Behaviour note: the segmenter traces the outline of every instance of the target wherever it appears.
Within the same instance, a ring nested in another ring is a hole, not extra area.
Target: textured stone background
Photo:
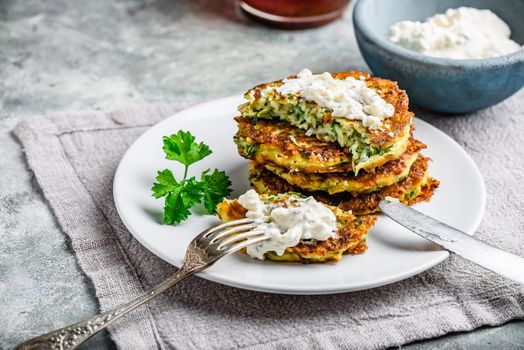
[[[97,312],[97,303],[90,283],[78,268],[67,241],[58,228],[27,168],[19,146],[9,132],[19,121],[32,115],[49,111],[85,109],[112,109],[133,104],[181,102],[192,104],[237,93],[258,82],[280,78],[304,67],[317,71],[366,70],[355,44],[349,15],[336,23],[316,30],[292,32],[279,31],[250,23],[238,16],[231,1],[132,0],[128,1],[106,0],[81,1],[77,0],[25,1],[0,0],[0,302],[0,349],[8,349],[21,340],[88,316]],[[489,349],[493,348],[524,349],[524,321],[493,328],[485,328],[471,333],[454,335],[405,347],[413,349],[445,348]],[[115,348],[106,333],[87,344],[89,348]]]

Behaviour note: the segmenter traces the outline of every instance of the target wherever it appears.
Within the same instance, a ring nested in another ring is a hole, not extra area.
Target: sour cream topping
[[[365,81],[349,77],[342,80],[336,79],[328,72],[320,74],[313,74],[309,69],[303,69],[296,78],[284,80],[282,85],[275,90],[282,95],[299,94],[301,98],[317,103],[320,106],[332,109],[332,116],[356,120],[361,120],[364,126],[370,128],[379,127],[382,123],[383,119],[393,116],[395,111],[393,105],[389,104],[377,94],[377,92],[367,86]]]
[[[254,219],[257,227],[270,236],[270,239],[247,247],[247,254],[254,258],[264,260],[264,254],[268,252],[273,251],[282,256],[286,248],[295,246],[299,243],[301,239],[314,239],[320,241],[326,240],[335,236],[337,231],[336,218],[332,211],[314,199],[313,197],[303,198],[292,196],[287,201],[287,208],[275,203],[264,203],[259,196],[254,190],[249,190],[238,198],[238,202],[247,210],[246,217]]]
[[[390,41],[410,50],[429,56],[454,59],[480,59],[500,56],[512,53],[522,48],[519,44],[510,39],[511,31],[509,26],[492,11],[466,7],[461,7],[456,9],[449,9],[443,14],[437,14],[429,18],[425,22],[402,21],[391,26],[388,37]]]

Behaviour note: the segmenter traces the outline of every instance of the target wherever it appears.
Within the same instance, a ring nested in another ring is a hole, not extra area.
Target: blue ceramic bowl
[[[512,31],[512,39],[520,44],[524,44],[524,0],[358,0],[354,8],[353,19],[356,37],[361,53],[374,75],[396,81],[407,91],[411,101],[422,108],[443,113],[467,113],[494,105],[512,95],[524,85],[524,48],[510,55],[493,58],[477,60],[455,60],[430,57],[411,51],[389,42],[387,35],[390,25],[403,20],[416,20],[421,21],[437,13],[442,13],[449,8],[465,6],[491,10],[508,23]]]

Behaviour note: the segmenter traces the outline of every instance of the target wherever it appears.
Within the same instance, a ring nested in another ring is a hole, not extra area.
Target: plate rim
[[[253,291],[270,293],[294,295],[322,295],[352,292],[370,289],[395,283],[417,275],[439,264],[448,258],[450,254],[447,250],[439,250],[442,254],[432,259],[425,263],[403,272],[391,278],[368,282],[364,284],[358,284],[353,287],[348,287],[344,285],[336,286],[330,286],[322,285],[317,288],[311,288],[304,290],[289,288],[285,288],[275,285],[255,285],[238,281],[227,280],[215,275],[210,274],[207,269],[194,275],[213,282],[229,286]],[[156,256],[169,264],[178,268],[178,266],[171,262],[169,257],[164,256],[162,252],[157,251],[150,243],[134,230],[124,215],[122,215],[122,209],[117,198],[117,184],[122,172],[122,164],[135,144],[144,137],[152,129],[177,117],[179,114],[186,113],[192,109],[199,108],[209,105],[220,103],[225,103],[231,100],[241,100],[243,95],[239,94],[210,100],[190,106],[166,117],[160,121],[152,125],[135,139],[122,156],[116,169],[112,183],[113,187],[112,192],[115,205],[118,214],[126,228],[139,243]],[[422,119],[417,118],[417,123],[422,123],[429,127],[435,132],[457,146],[461,151],[467,160],[470,166],[474,169],[478,176],[481,189],[480,197],[481,203],[481,210],[475,221],[471,223],[465,232],[470,235],[474,235],[484,217],[486,205],[486,199],[487,195],[484,178],[478,167],[469,154],[465,151],[461,145],[448,135],[436,127]]]

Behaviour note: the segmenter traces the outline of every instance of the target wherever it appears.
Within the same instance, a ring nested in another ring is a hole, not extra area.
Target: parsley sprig
[[[156,181],[152,188],[154,198],[165,197],[163,216],[165,224],[174,225],[186,220],[191,215],[190,208],[201,203],[209,214],[216,214],[216,205],[232,192],[230,179],[223,171],[207,169],[201,173],[199,182],[194,176],[188,178],[188,170],[190,165],[205,158],[213,152],[204,142],[196,143],[195,138],[191,133],[180,130],[175,134],[163,137],[163,148],[167,159],[176,161],[184,165],[184,174],[181,181],[177,181],[171,170],[165,169],[157,173]]]

